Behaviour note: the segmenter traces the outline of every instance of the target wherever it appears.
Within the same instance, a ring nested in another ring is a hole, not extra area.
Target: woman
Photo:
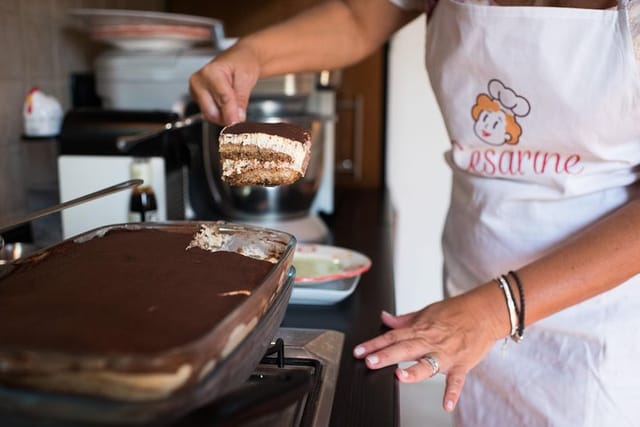
[[[346,66],[365,57],[422,11],[428,14],[426,60],[431,82],[452,142],[446,157],[453,171],[451,203],[443,235],[446,299],[399,317],[383,312],[380,319],[392,330],[355,347],[354,354],[374,370],[404,361],[417,361],[412,367],[395,371],[399,380],[408,383],[424,380],[440,372],[447,376],[442,408],[454,412],[457,425],[498,426],[543,425],[572,426],[632,425],[640,421],[640,368],[636,362],[640,344],[640,165],[640,82],[625,0],[604,9],[584,4],[567,7],[531,7],[472,4],[454,0],[441,0],[433,7],[420,0],[333,0],[322,4],[297,17],[246,37],[192,76],[191,89],[207,118],[220,124],[242,121],[251,89],[259,77]]]

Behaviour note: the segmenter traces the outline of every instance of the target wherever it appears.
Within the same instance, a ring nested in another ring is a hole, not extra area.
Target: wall
[[[450,185],[450,173],[442,155],[449,146],[447,134],[428,82],[424,64],[424,48],[425,30],[424,17],[420,17],[397,33],[392,40],[389,53],[389,67],[387,133],[387,181],[396,212],[396,233],[394,258],[397,312],[404,312],[417,309],[442,297],[442,260],[440,238],[449,197]]]
[[[99,8],[121,8],[145,10],[163,10],[165,0],[0,0],[0,50],[3,56],[0,74],[0,220],[29,210],[24,183],[25,178],[46,184],[56,179],[51,166],[55,152],[52,146],[40,151],[37,144],[27,145],[21,141],[22,125],[22,106],[27,91],[34,86],[59,99],[66,111],[70,107],[69,73],[90,70],[92,61],[102,47],[88,40],[85,34],[78,31],[67,13],[70,8],[88,7]]]
[[[413,311],[442,298],[442,260],[440,238],[449,198],[450,184],[450,173],[442,155],[449,146],[447,134],[428,82],[428,77],[424,67],[424,50],[425,30],[424,17],[419,17],[394,36],[390,46],[389,57],[387,151],[387,181],[396,213],[395,226],[394,269],[396,293],[396,309],[399,314]],[[444,383],[444,376],[440,375],[432,379],[415,384],[400,384],[399,389],[400,417],[401,427],[450,427],[452,423],[451,415],[443,411],[441,406]]]

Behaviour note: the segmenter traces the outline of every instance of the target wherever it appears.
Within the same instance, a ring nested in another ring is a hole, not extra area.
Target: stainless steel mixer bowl
[[[253,121],[268,122],[282,122],[295,124],[309,130],[312,138],[310,161],[305,176],[293,184],[269,187],[263,186],[231,186],[222,180],[217,138],[220,129],[207,124],[209,131],[205,133],[203,148],[203,154],[208,185],[218,209],[221,213],[231,219],[251,221],[269,221],[290,219],[307,216],[314,199],[317,193],[322,179],[324,156],[324,128],[322,119],[313,115],[292,113],[264,116],[259,114],[252,116],[250,109],[248,119]]]

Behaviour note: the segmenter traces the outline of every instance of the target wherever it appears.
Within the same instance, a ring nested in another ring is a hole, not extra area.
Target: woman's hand
[[[417,12],[407,12],[387,0],[332,0],[322,2],[291,18],[242,37],[232,48],[223,53],[190,77],[191,94],[208,120],[224,125],[245,120],[249,95],[259,77],[277,76],[289,73],[307,72],[328,69],[338,69],[360,61],[384,43],[392,33],[417,16]]]
[[[246,46],[240,42],[233,47],[218,56],[190,77],[190,92],[199,105],[201,110],[207,119],[221,125],[227,125],[246,120],[246,109],[251,91],[255,85],[260,74],[260,64],[257,56],[250,47]]]
[[[378,369],[406,361],[419,361],[407,369],[397,368],[396,375],[401,382],[412,383],[424,380],[434,375],[434,367],[424,357],[428,355],[436,359],[439,366],[439,371],[447,375],[443,404],[444,410],[451,411],[455,408],[465,381],[466,374],[480,361],[498,339],[507,335],[504,331],[508,318],[506,308],[498,308],[491,299],[487,302],[477,291],[432,304],[419,311],[400,316],[395,316],[383,311],[381,317],[382,322],[392,330],[361,344],[354,349],[354,356],[365,360],[367,366],[371,369]],[[491,298],[503,298],[497,301],[504,306],[504,299],[499,293],[498,286],[494,284],[495,289],[487,288]]]

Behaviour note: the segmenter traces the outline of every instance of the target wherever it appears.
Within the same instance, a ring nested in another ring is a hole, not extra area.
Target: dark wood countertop
[[[384,331],[378,315],[382,309],[395,313],[392,255],[392,229],[390,204],[386,193],[378,190],[344,190],[337,192],[335,199],[335,213],[326,219],[332,235],[328,243],[362,252],[372,259],[372,268],[362,276],[356,290],[350,297],[335,305],[319,306],[289,305],[282,326],[290,327],[338,330],[346,334],[331,419],[331,426],[398,426],[398,388],[393,367],[372,371],[368,370],[362,361],[356,360],[352,355],[353,346]]]

